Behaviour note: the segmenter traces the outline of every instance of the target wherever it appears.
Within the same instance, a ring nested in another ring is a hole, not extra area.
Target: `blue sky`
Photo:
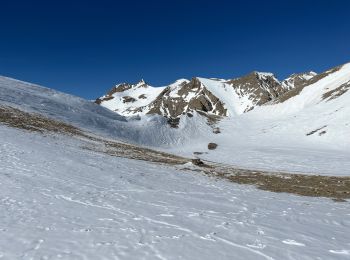
[[[166,85],[179,78],[190,78],[194,76],[232,78],[242,75],[254,70],[274,72],[281,79],[294,72],[313,70],[319,72],[334,66],[350,61],[350,21],[349,17],[350,1],[343,0],[323,1],[287,1],[182,1],[103,1],[18,1],[2,1],[0,11],[0,75],[7,76],[39,84],[90,99],[100,96],[117,82],[135,82],[143,78],[149,83],[156,86]]]

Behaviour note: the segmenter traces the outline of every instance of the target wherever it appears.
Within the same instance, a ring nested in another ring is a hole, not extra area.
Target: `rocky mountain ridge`
[[[152,87],[143,80],[135,84],[122,83],[115,86],[105,95],[97,99],[96,103],[120,114],[126,116],[153,114],[164,116],[175,126],[183,115],[191,117],[194,112],[196,112],[211,119],[230,116],[236,116],[250,111],[258,107],[276,103],[284,102],[292,97],[297,95],[306,87],[313,84],[339,69],[340,66],[319,74],[312,71],[303,73],[293,74],[281,82],[271,73],[257,72],[255,71],[242,77],[227,80],[223,79],[194,77],[190,80],[184,79],[180,79],[167,86],[161,87]],[[343,86],[339,91],[345,90],[349,88]]]

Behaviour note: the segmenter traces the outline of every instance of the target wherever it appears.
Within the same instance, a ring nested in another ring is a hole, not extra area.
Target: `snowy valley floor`
[[[125,146],[113,147],[113,143],[104,150],[97,140],[92,138],[87,142],[84,136],[72,136],[39,131],[34,127],[26,130],[16,121],[12,120],[10,125],[17,128],[0,125],[0,200],[0,257],[6,259],[215,259],[350,259],[350,206],[349,202],[337,203],[328,198],[311,197],[265,191],[250,185],[242,185],[227,181],[227,176],[220,176],[221,172],[228,171],[227,167],[203,169],[177,163],[186,163],[186,158],[175,156],[169,159],[166,154],[154,152],[153,162],[143,161],[144,151],[132,147],[135,159],[121,157]],[[67,132],[71,134],[76,132],[68,126]],[[164,160],[175,160],[165,165]]]
[[[238,166],[217,162],[187,158],[173,154],[150,149],[146,147],[139,146],[109,139],[87,132],[69,124],[48,118],[38,114],[25,112],[10,107],[0,106],[0,122],[12,127],[45,134],[58,134],[68,135],[81,141],[81,148],[118,157],[140,160],[168,165],[185,165],[184,170],[193,171],[198,171],[207,175],[226,179],[236,183],[254,185],[260,189],[277,192],[286,192],[305,196],[326,197],[331,198],[336,201],[344,201],[350,198],[350,177],[346,175],[344,176],[323,175],[296,173],[289,173],[278,171],[265,171],[253,169],[244,169]],[[192,167],[194,163],[198,167]],[[265,164],[270,161],[266,160]]]

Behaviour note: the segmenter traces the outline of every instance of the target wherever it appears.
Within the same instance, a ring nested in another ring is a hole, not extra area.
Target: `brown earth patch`
[[[350,89],[350,81],[348,81],[337,88],[333,90],[327,92],[323,94],[322,99],[328,101],[335,99],[339,97],[345,93]]]
[[[227,170],[219,171],[216,174],[236,183],[253,185],[260,189],[275,192],[279,192],[290,193],[304,196],[319,197],[326,197],[342,201],[350,198],[350,177],[323,176],[317,175],[289,174],[284,173],[278,174],[273,174],[266,172],[248,171],[235,169]]]
[[[196,112],[202,116],[204,116],[207,120],[208,125],[214,127],[215,127],[216,124],[223,118],[222,116],[214,115],[209,113],[205,113],[201,111],[198,111]]]
[[[141,160],[170,165],[175,165],[184,164],[190,162],[190,159],[163,152],[158,151],[143,147],[133,145],[129,144],[109,141],[104,142],[106,149],[104,152],[110,155],[114,156],[127,158],[132,159]]]
[[[12,127],[18,128],[30,131],[38,132],[42,133],[46,131],[51,132],[64,134],[75,135],[82,135],[83,132],[79,129],[71,125],[65,123],[50,119],[38,114],[29,113],[10,107],[0,106],[0,122]]]
[[[205,163],[201,160],[197,158],[195,159],[193,159],[191,160],[192,164],[196,165],[197,166],[205,166]]]
[[[108,97],[101,98],[97,98],[95,101],[96,104],[100,105],[102,102],[110,100],[114,98],[113,96],[106,96]]]

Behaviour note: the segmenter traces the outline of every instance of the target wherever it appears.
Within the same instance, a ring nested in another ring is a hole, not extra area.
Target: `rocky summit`
[[[270,104],[283,102],[293,96],[298,95],[303,88],[316,82],[332,72],[336,71],[339,67],[333,69],[320,74],[312,71],[303,73],[295,73],[281,81],[276,78],[273,73],[259,72],[255,71],[241,77],[232,79],[203,78],[195,77],[190,80],[184,79],[180,79],[167,86],[158,87],[154,87],[142,80],[135,84],[125,83],[117,84],[103,96],[96,99],[95,103],[105,107],[124,116],[130,116],[152,114],[164,116],[172,126],[176,126],[180,119],[184,116],[191,117],[194,112],[211,119],[215,119],[223,117],[238,115],[249,112],[258,106],[262,106]]]

